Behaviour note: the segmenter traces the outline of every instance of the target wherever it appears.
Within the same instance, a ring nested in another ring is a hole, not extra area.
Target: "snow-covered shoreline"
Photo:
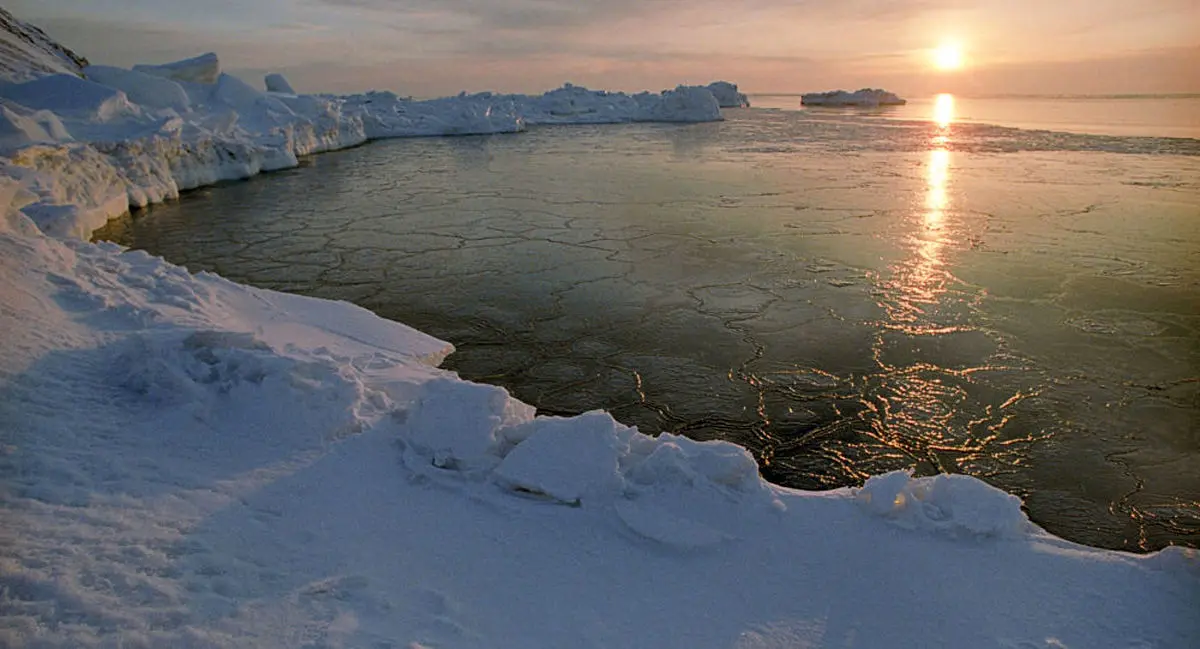
[[[1200,559],[1195,551],[1173,548],[1142,556],[1087,548],[1053,537],[1030,523],[1013,497],[965,475],[914,479],[903,471],[873,478],[862,488],[808,494],[762,481],[751,454],[737,445],[638,432],[597,411],[570,418],[542,417],[498,387],[469,383],[437,367],[453,346],[355,306],[243,286],[114,245],[80,240],[109,217],[193,187],[296,164],[295,157],[387,136],[519,130],[524,124],[712,116],[718,99],[702,88],[635,97],[567,87],[540,97],[477,95],[411,103],[384,92],[342,98],[264,93],[213,71],[207,59],[175,65],[196,82],[112,69],[97,71],[123,92],[62,74],[0,89],[10,153],[0,181],[0,517],[0,647],[737,647],[1187,647],[1200,637]]]
[[[4,175],[14,178],[37,197],[22,209],[47,234],[82,238],[125,211],[178,197],[180,191],[296,166],[300,157],[340,149],[383,138],[520,132],[528,125],[617,123],[638,121],[697,122],[721,120],[719,101],[709,87],[681,87],[657,94],[646,92],[631,95],[590,90],[569,84],[539,96],[481,93],[421,101],[408,100],[386,91],[345,96],[288,94],[255,89],[236,77],[221,72],[216,54],[162,65],[140,65],[131,70],[90,65],[72,73],[29,74],[30,80],[0,85],[0,151]],[[720,82],[711,86],[727,102],[745,101],[733,84]],[[268,75],[273,88],[291,88],[281,75]]]

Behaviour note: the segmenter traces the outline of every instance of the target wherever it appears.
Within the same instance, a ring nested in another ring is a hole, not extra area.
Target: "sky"
[[[469,91],[536,92],[569,83],[613,90],[653,90],[725,79],[752,93],[824,91],[837,88],[882,87],[913,97],[946,92],[974,95],[1009,94],[1094,94],[1200,92],[1200,0],[743,0],[269,0],[9,0],[3,4],[18,17],[35,24],[93,62],[122,66],[176,60],[215,50],[225,70],[253,81],[268,72],[283,72],[300,92],[349,92],[377,88],[425,98]],[[942,43],[956,43],[963,51],[965,66],[957,71],[936,70],[929,52]]]

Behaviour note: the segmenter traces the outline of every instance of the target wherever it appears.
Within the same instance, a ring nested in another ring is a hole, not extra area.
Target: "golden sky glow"
[[[950,71],[957,70],[963,67],[964,63],[964,58],[962,49],[959,45],[952,43],[945,43],[940,45],[933,50],[933,62],[936,68],[945,71]]]
[[[923,0],[850,0],[828,1],[762,0],[734,4],[715,0],[10,0],[3,6],[98,63],[117,65],[168,61],[216,50],[226,70],[259,84],[265,72],[283,72],[300,92],[388,89],[418,96],[453,94],[461,90],[543,91],[566,82],[613,90],[653,90],[726,78],[749,92],[803,92],[879,86],[909,97],[938,94],[1200,92],[1200,17],[1195,0]]]

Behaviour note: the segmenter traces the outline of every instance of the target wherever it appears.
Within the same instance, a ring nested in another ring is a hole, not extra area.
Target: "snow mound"
[[[78,74],[82,68],[88,65],[87,60],[47,36],[41,29],[17,19],[5,9],[0,6],[0,82],[18,82],[27,81],[46,74]]]
[[[134,71],[178,81],[206,84],[215,83],[221,71],[218,56],[214,53],[210,52],[195,57],[168,63],[152,65],[148,64],[134,65]]]
[[[749,107],[750,103],[746,95],[738,91],[738,85],[724,81],[716,81],[704,87],[713,94],[721,108],[730,107]]]
[[[504,458],[495,471],[498,481],[509,488],[521,492],[545,497],[561,503],[579,505],[584,497],[596,494],[604,495],[622,489],[624,482],[619,466],[623,457],[628,455],[633,430],[618,423],[605,413],[591,412],[572,418],[542,417],[526,424],[523,430],[515,431],[509,438],[525,437]]]
[[[20,148],[30,144],[67,142],[73,139],[60,120],[53,112],[42,110],[32,110],[11,101],[0,99],[0,152]]]
[[[977,479],[962,475],[941,475],[925,478],[913,478],[910,471],[896,471],[870,478],[857,493],[857,499],[866,511],[885,518],[905,528],[931,531],[955,537],[976,538],[1014,538],[1028,533],[1032,527],[1022,510],[1020,499],[995,488]]]
[[[23,83],[0,86],[0,96],[30,108],[49,110],[61,116],[101,123],[138,114],[138,110],[120,90],[69,74],[53,74]]]
[[[490,470],[498,464],[506,446],[506,433],[514,427],[533,421],[534,408],[514,399],[502,388],[446,379],[431,381],[405,417],[407,424],[401,439],[406,445],[410,464],[424,464],[455,471]],[[424,459],[413,461],[418,456]]]
[[[281,74],[277,73],[273,73],[265,75],[265,85],[268,92],[292,95],[297,94],[285,77]]]
[[[83,69],[84,76],[92,81],[124,92],[130,101],[150,109],[171,109],[181,113],[186,112],[190,107],[190,101],[186,92],[178,83],[167,78],[111,66],[91,65]]]
[[[865,88],[852,92],[838,90],[819,93],[808,93],[801,96],[801,105],[818,106],[847,107],[876,107],[881,106],[904,105],[907,101],[890,92],[880,89]]]

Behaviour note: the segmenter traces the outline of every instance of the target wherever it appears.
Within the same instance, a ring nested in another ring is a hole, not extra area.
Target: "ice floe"
[[[817,93],[807,93],[802,95],[800,104],[811,106],[859,107],[873,107],[897,105],[903,105],[908,102],[893,93],[881,89],[866,88],[851,92],[839,90]]]

